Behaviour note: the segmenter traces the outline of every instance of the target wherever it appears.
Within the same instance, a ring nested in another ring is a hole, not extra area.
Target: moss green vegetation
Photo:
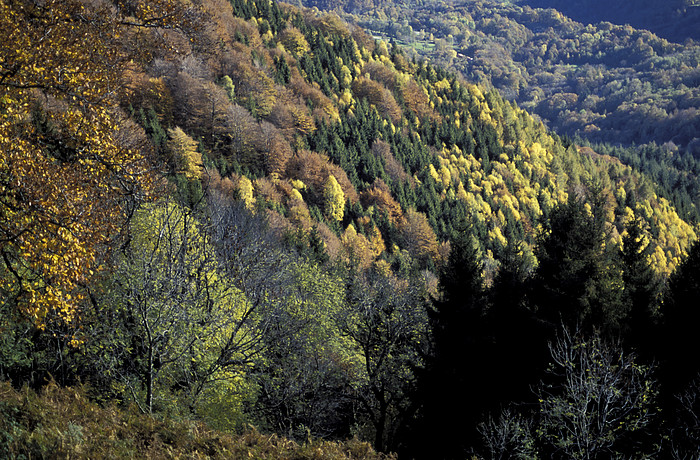
[[[16,390],[4,381],[0,387],[0,453],[4,458],[19,458],[134,459],[188,458],[195,459],[236,459],[240,458],[318,460],[382,459],[391,457],[374,452],[369,444],[354,440],[342,443],[323,441],[310,441],[299,444],[274,435],[265,435],[250,427],[240,434],[217,432],[198,422],[158,417],[142,414],[136,407],[120,408],[113,405],[100,406],[91,400],[90,391],[83,387],[61,388],[54,383],[48,384],[38,393],[27,388]]]

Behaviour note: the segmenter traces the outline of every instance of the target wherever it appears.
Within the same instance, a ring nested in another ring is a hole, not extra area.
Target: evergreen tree
[[[415,458],[464,458],[468,447],[474,443],[477,434],[475,427],[481,416],[488,391],[485,373],[490,366],[485,338],[482,334],[483,291],[481,285],[481,268],[469,231],[462,230],[454,241],[448,262],[440,274],[441,297],[433,301],[433,307],[429,312],[429,319],[432,332],[432,349],[424,368],[419,370],[416,401],[419,406],[418,416],[403,443],[403,448]]]
[[[657,295],[659,291],[659,282],[649,261],[651,246],[646,236],[641,218],[637,217],[627,225],[627,230],[620,252],[620,259],[622,263],[624,287],[628,306],[628,316],[622,331],[627,343],[644,355],[648,354],[650,345],[649,338],[654,332],[654,318],[657,305]]]
[[[662,375],[668,390],[674,393],[684,388],[700,371],[700,343],[697,339],[697,329],[700,322],[700,310],[697,303],[700,298],[700,243],[696,242],[690,249],[688,257],[676,270],[669,281],[668,290],[663,309],[664,319],[664,333],[662,337],[664,352],[664,368]]]
[[[580,198],[571,196],[568,202],[552,209],[548,229],[539,238],[538,258],[539,262],[532,293],[539,317],[555,329],[561,325],[571,328],[617,330],[622,314],[622,281],[618,263],[614,259],[615,254],[606,247],[605,221],[599,217],[600,205],[589,206]]]
[[[530,401],[533,397],[532,388],[541,376],[546,367],[549,354],[547,344],[548,330],[537,318],[530,302],[527,292],[531,267],[522,244],[509,242],[504,251],[499,270],[489,291],[489,307],[487,315],[487,328],[493,338],[494,348],[493,361],[498,364],[494,369],[492,391],[495,396],[494,407],[497,403],[506,404],[511,401]]]

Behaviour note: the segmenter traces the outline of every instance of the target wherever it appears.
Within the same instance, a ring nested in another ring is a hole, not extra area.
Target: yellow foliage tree
[[[177,169],[177,171],[182,173],[190,179],[201,178],[203,169],[201,153],[197,151],[197,142],[188,135],[181,129],[181,128],[178,127],[168,130],[169,139],[166,144],[166,147],[169,151]]]
[[[251,181],[245,176],[241,176],[237,183],[238,188],[240,195],[240,197],[244,202],[247,209],[252,210],[254,206],[255,202],[253,191],[253,185]]]
[[[406,213],[399,227],[403,244],[412,256],[422,261],[437,261],[439,256],[439,245],[437,238],[428,221],[427,217],[423,214],[410,208]]]
[[[329,175],[329,176],[324,187],[324,207],[326,216],[331,220],[340,221],[344,218],[345,197],[341,187],[333,175]]]
[[[356,264],[358,268],[365,269],[369,267],[375,258],[375,254],[373,250],[373,245],[363,234],[358,234],[354,226],[350,224],[343,233],[341,237],[343,248],[347,257]]]
[[[310,50],[310,47],[304,35],[295,27],[287,27],[281,35],[280,40],[286,49],[295,55],[301,56]]]
[[[116,108],[114,96],[127,62],[136,56],[126,54],[126,50],[139,48],[126,46],[127,34],[121,29],[136,25],[158,26],[164,17],[175,18],[176,8],[170,8],[166,14],[156,14],[169,1],[135,2],[125,18],[126,11],[75,0],[47,0],[42,2],[0,1],[0,294],[4,307],[20,311],[32,318],[38,327],[44,326],[50,314],[68,323],[74,320],[83,294],[79,287],[92,273],[99,248],[120,224],[120,204],[125,194],[140,196],[149,189],[149,178],[138,146],[146,144],[143,131],[127,124]]]

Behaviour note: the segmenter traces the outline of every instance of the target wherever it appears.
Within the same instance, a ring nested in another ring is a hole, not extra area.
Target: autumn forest
[[[503,1],[317,1],[294,5],[268,0],[0,0],[0,458],[596,459],[621,458],[695,458],[700,447],[700,350],[695,336],[700,290],[700,45],[691,34],[683,38],[606,22],[583,24],[543,4]],[[633,16],[643,28],[653,5]],[[682,10],[694,14],[697,4],[685,1]]]

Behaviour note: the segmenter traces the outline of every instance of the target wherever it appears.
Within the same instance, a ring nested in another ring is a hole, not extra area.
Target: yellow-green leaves
[[[188,179],[196,179],[201,177],[203,169],[201,153],[197,151],[197,142],[184,132],[179,126],[168,131],[169,139],[166,144],[166,147],[169,151],[172,159],[176,166],[178,172],[183,172]]]
[[[341,187],[333,175],[329,175],[324,187],[323,197],[324,195],[324,207],[326,215],[330,219],[336,221],[341,221],[344,215],[345,197]]]

